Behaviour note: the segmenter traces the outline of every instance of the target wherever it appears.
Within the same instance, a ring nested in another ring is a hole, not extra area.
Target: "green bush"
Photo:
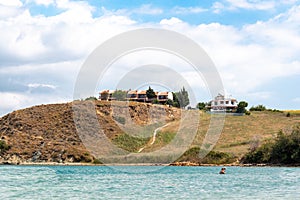
[[[94,159],[93,162],[93,164],[104,164],[98,159]]]
[[[300,126],[296,126],[290,134],[284,134],[281,130],[278,134],[274,141],[270,141],[264,144],[255,150],[247,153],[243,158],[242,161],[244,163],[261,163],[284,164],[300,164]]]
[[[7,143],[3,140],[0,140],[0,153],[2,153],[10,149],[10,146],[6,144]]]
[[[91,97],[93,96],[89,97],[85,99],[86,101],[93,100],[97,100],[97,98],[95,97]]]
[[[253,106],[248,110],[253,111],[265,111],[266,109],[266,107],[262,105],[256,105],[258,106]]]
[[[228,153],[215,151],[211,151],[203,158],[200,157],[200,151],[203,151],[198,147],[193,147],[186,151],[177,161],[179,162],[188,161],[196,163],[205,164],[226,164],[234,162],[236,158],[235,157],[234,155]],[[201,152],[204,153],[205,155],[205,152]]]

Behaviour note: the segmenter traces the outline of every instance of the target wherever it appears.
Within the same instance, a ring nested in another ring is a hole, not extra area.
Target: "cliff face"
[[[155,105],[132,102],[131,103],[119,102],[109,103],[111,102],[89,101],[76,101],[71,103],[34,106],[26,109],[15,111],[1,118],[0,119],[0,140],[9,146],[9,149],[0,151],[0,163],[10,163],[51,162],[56,162],[60,163],[65,162],[91,162],[95,159],[84,145],[78,132],[78,126],[76,130],[75,122],[82,121],[88,121],[90,117],[94,117],[104,133],[110,140],[126,132],[126,128],[125,124],[133,123],[142,126],[150,125],[155,123],[173,120],[181,114],[178,109]],[[94,134],[98,134],[99,131],[97,125],[88,130]],[[93,116],[88,112],[91,107],[93,108]]]

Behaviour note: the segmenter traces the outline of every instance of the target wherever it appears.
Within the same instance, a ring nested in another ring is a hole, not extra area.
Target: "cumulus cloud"
[[[0,0],[0,5],[8,6],[15,7],[20,7],[24,4],[19,0],[8,0],[10,1],[6,0]]]
[[[11,1],[10,5],[2,5],[0,0],[0,7],[11,8],[9,12],[0,14],[0,56],[1,60],[0,67],[0,114],[19,108],[40,103],[72,100],[73,87],[80,67],[88,55],[100,44],[106,40],[122,32],[142,27],[156,27],[174,30],[188,36],[202,46],[215,63],[223,80],[226,90],[235,96],[242,96],[252,99],[269,99],[272,95],[267,91],[261,90],[260,87],[278,77],[285,77],[300,74],[300,35],[299,20],[300,6],[294,6],[287,11],[269,20],[261,21],[238,28],[233,26],[216,23],[192,25],[176,17],[161,19],[159,23],[139,23],[131,18],[126,12],[107,12],[98,18],[93,16],[95,8],[82,1],[64,1],[56,1],[55,6],[62,10],[59,14],[47,17],[43,15],[33,16],[28,9],[15,1]],[[139,65],[141,60],[146,57],[136,56],[119,63],[119,69]],[[251,9],[255,1],[225,1],[236,7]],[[172,10],[182,14],[187,13],[196,13],[205,12],[201,8],[195,7],[182,8],[178,7]],[[199,88],[203,88],[205,84],[196,82],[198,77],[194,78],[190,71],[186,71],[182,74],[190,80],[190,84]],[[161,14],[163,10],[149,5],[144,5],[139,8],[145,9],[149,15]],[[172,66],[179,66],[182,64],[173,59],[168,59],[164,64]],[[224,0],[214,4],[218,9],[225,9]],[[257,4],[255,9],[264,9],[261,3],[259,8]],[[106,83],[108,88],[112,83],[112,79]],[[53,1],[47,1],[43,5],[50,5]],[[42,2],[36,0],[37,5]],[[139,13],[138,8],[134,12]],[[145,60],[151,62],[151,58]]]
[[[182,20],[179,19],[175,17],[173,17],[169,19],[162,19],[160,22],[161,25],[167,25],[172,26],[177,24],[182,23]]]

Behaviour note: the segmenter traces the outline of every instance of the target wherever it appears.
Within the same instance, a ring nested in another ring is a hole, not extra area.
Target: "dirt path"
[[[143,147],[139,149],[138,153],[142,152],[146,147],[153,145],[156,139],[156,134],[157,136],[158,131],[165,127],[169,125],[170,124],[166,124],[163,126],[159,127],[154,130],[153,135],[149,142]]]

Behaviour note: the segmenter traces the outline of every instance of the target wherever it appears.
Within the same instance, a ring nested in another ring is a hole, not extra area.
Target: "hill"
[[[209,126],[211,115],[198,110],[186,111],[166,106],[132,102],[116,102],[112,103],[101,101],[75,101],[71,103],[60,104],[42,105],[12,112],[0,118],[0,163],[47,163],[51,162],[58,163],[98,163],[101,153],[110,151],[107,143],[111,143],[122,150],[113,153],[120,155],[131,152],[135,155],[145,154],[158,151],[173,141],[180,126],[188,133],[190,129],[199,128],[192,144],[184,149],[189,150],[176,161],[183,161],[201,163],[229,163],[238,160],[252,148],[268,141],[275,137],[280,129],[288,133],[294,125],[300,122],[300,115],[292,114],[287,118],[286,113],[269,111],[259,112],[251,112],[251,115],[239,116],[226,116],[224,127],[215,147],[205,160],[198,157],[199,150]],[[185,112],[194,112],[196,117],[200,113],[200,124],[181,123],[181,118]],[[110,142],[99,142],[99,138],[108,139]],[[174,152],[178,149],[174,148],[168,150]],[[147,157],[152,162],[153,157]],[[163,162],[163,157],[157,163]],[[138,162],[147,162],[146,159]]]
[[[132,102],[127,105],[121,102],[117,102],[112,105],[108,102],[98,101],[74,101],[76,102],[61,104],[41,105],[21,110],[15,111],[0,118],[0,137],[1,141],[0,158],[0,163],[39,163],[48,162],[63,163],[86,162],[99,162],[86,147],[83,143],[84,137],[78,134],[80,123],[75,126],[77,121],[81,122],[90,121],[95,117],[97,122],[101,127],[101,131],[105,133],[106,137],[122,148],[126,148],[131,151],[135,151],[147,142],[151,138],[146,138],[143,142],[137,145],[135,142],[140,142],[135,138],[125,133],[132,131],[137,132],[134,126],[126,126],[134,128],[131,130],[122,129],[122,123],[126,121],[126,117],[132,119],[133,122],[149,132],[144,134],[152,133],[154,129],[162,123],[173,120],[180,114],[180,110],[163,106]],[[87,130],[96,137],[100,134],[96,126],[92,126]],[[79,109],[80,116],[74,117],[74,112]],[[148,116],[153,113],[157,115],[152,117]],[[154,112],[149,112],[150,109]],[[156,119],[151,121],[149,119]],[[104,148],[98,147],[102,150]]]

